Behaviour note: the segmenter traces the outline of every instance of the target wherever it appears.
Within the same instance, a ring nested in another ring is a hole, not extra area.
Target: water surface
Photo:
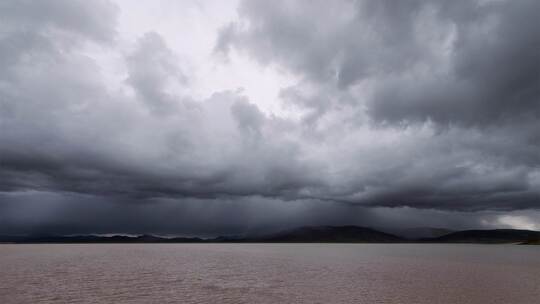
[[[486,303],[524,304],[540,303],[540,246],[496,245],[368,244],[68,244],[42,244],[38,245],[0,245],[0,303],[285,303]]]

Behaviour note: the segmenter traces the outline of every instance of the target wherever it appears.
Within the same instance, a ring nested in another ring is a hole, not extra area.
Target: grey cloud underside
[[[0,194],[2,201],[0,217],[2,234],[64,234],[117,233],[140,234],[149,233],[167,235],[203,236],[261,234],[307,225],[356,225],[386,228],[416,227],[420,225],[431,227],[450,227],[454,229],[488,228],[501,227],[498,221],[499,213],[486,211],[478,212],[451,212],[426,209],[400,208],[366,208],[356,205],[336,204],[329,202],[310,200],[288,201],[251,197],[215,200],[211,199],[161,199],[143,200],[136,204],[106,196],[93,196],[70,193],[27,192],[23,194],[4,193]],[[512,216],[525,216],[534,221],[540,220],[540,212],[522,211],[513,211]]]
[[[244,211],[252,200],[256,206],[268,205],[341,203],[339,208],[374,207],[405,207],[447,210],[470,211],[535,209],[540,206],[540,28],[536,24],[540,17],[540,1],[282,1],[244,1],[239,8],[240,19],[223,28],[216,43],[216,51],[246,53],[263,64],[276,64],[298,77],[299,81],[282,91],[280,100],[302,113],[299,121],[265,114],[249,99],[237,92],[215,92],[208,99],[196,100],[189,95],[190,73],[158,33],[143,33],[123,59],[125,74],[120,89],[111,88],[96,61],[85,52],[87,47],[115,48],[117,7],[104,1],[39,1],[31,5],[24,1],[4,1],[0,6],[0,62],[4,68],[0,72],[0,200],[5,211],[34,191],[61,197],[61,210],[74,200],[96,206],[94,217],[106,213],[109,207],[134,205],[133,218],[139,218],[149,204],[157,207],[154,223],[167,212],[190,214],[206,206],[229,224],[236,218],[215,203]],[[190,208],[166,207],[155,200],[172,200]],[[318,208],[312,216],[323,217],[331,208]],[[162,233],[189,227],[187,216],[186,227],[162,227]],[[355,221],[367,220],[373,213],[365,211]],[[277,212],[271,216],[276,223],[282,214]],[[85,210],[78,202],[71,210]],[[345,219],[346,210],[333,219]],[[224,230],[241,231],[237,226]]]
[[[369,1],[338,1],[331,4],[324,1],[305,1],[270,3],[266,1],[244,1],[239,9],[240,19],[223,28],[215,51],[228,53],[233,50],[249,55],[263,64],[277,64],[300,76],[299,83],[283,90],[282,95],[285,103],[305,110],[304,122],[312,129],[328,124],[328,118],[341,117],[341,132],[351,132],[348,124],[370,126],[375,135],[383,129],[392,129],[398,134],[405,134],[398,145],[388,144],[382,156],[373,161],[367,172],[354,172],[354,179],[348,180],[352,186],[343,197],[345,201],[377,205],[469,209],[500,208],[535,208],[539,206],[538,180],[540,137],[540,29],[535,25],[540,15],[540,4],[536,1]],[[407,138],[408,132],[417,132],[420,126],[432,128],[433,133],[426,137]],[[356,162],[349,160],[352,167],[372,160],[358,152]],[[416,145],[409,152],[409,144]],[[343,136],[332,132],[330,136]]]

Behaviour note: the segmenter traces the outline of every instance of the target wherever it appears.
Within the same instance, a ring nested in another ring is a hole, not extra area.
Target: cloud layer
[[[126,7],[105,1],[6,1],[0,5],[0,61],[4,67],[0,72],[0,211],[4,216],[0,229],[11,232],[36,230],[65,231],[196,233],[236,232],[255,227],[277,227],[314,222],[387,225],[401,213],[400,225],[408,225],[437,213],[448,219],[446,226],[474,226],[516,223],[510,215],[540,208],[540,28],[535,26],[540,15],[539,1],[360,1],[241,1],[237,18],[216,31],[215,47],[207,52],[210,64],[227,66],[235,63],[221,60],[223,55],[246,57],[256,66],[274,67],[296,79],[281,89],[275,102],[283,107],[284,115],[262,111],[257,100],[240,90],[210,90],[205,98],[193,97],[192,87],[197,80],[197,67],[186,63],[181,54],[168,43],[169,37],[156,31],[139,32],[132,41],[118,33],[118,17]],[[499,223],[496,216],[504,211],[510,214]],[[140,226],[124,222],[140,220]]]

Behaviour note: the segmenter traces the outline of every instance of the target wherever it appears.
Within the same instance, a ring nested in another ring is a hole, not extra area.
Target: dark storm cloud
[[[181,231],[185,234],[203,235],[261,233],[278,230],[303,224],[316,224],[331,221],[336,223],[345,222],[357,222],[367,218],[366,211],[345,206],[337,207],[328,203],[313,201],[300,201],[286,202],[258,197],[249,197],[238,199],[183,199],[179,200],[163,199],[144,200],[126,209],[126,202],[109,197],[74,194],[65,194],[41,192],[3,194],[2,198],[8,202],[0,206],[1,214],[6,217],[3,227],[7,232],[16,231],[27,233],[64,233],[69,230],[73,233],[145,233],[174,234]]]
[[[114,39],[117,8],[107,1],[98,0],[92,3],[85,1],[59,1],[55,0],[47,1],[13,1],[9,0],[0,2],[0,24],[2,28],[0,48],[0,61],[3,70],[0,77],[15,77],[19,65],[30,57],[35,56],[43,60],[61,57],[63,52],[69,50],[73,45],[88,40],[104,43],[110,42]]]
[[[324,1],[304,1],[272,3],[265,1],[244,1],[239,10],[242,19],[223,29],[216,49],[227,52],[233,46],[245,51],[264,63],[275,61],[299,73],[311,81],[334,84],[343,89],[364,82],[374,82],[374,96],[366,105],[374,119],[394,122],[432,119],[437,122],[479,124],[501,120],[537,117],[539,113],[540,79],[540,62],[538,55],[540,48],[540,30],[536,25],[540,4],[536,1],[393,1],[337,1],[330,4]]]
[[[53,193],[30,191],[22,193],[4,193],[0,195],[3,202],[0,206],[0,219],[3,234],[81,234],[98,233],[144,234],[148,233],[166,235],[203,236],[232,235],[253,235],[269,233],[304,225],[357,225],[397,229],[422,225],[456,229],[490,227],[500,227],[499,218],[500,214],[495,212],[465,213],[425,209],[421,210],[410,208],[366,208],[356,205],[348,205],[312,200],[284,201],[257,197],[247,197],[239,199],[180,199],[162,199],[144,200],[137,204],[133,204],[106,196],[83,195],[71,193]],[[511,216],[524,217],[534,221],[540,218],[540,212],[513,212]]]
[[[299,160],[297,144],[290,140],[273,136],[288,124],[276,118],[268,118],[244,97],[232,92],[215,93],[208,100],[198,101],[175,93],[169,86],[188,84],[189,79],[178,65],[176,56],[158,33],[145,33],[136,43],[134,50],[126,55],[127,84],[135,93],[134,97],[108,89],[95,61],[84,53],[84,44],[91,40],[105,48],[109,42],[93,39],[97,37],[112,37],[114,32],[114,19],[109,23],[108,16],[114,15],[115,7],[105,3],[89,7],[95,11],[77,15],[84,26],[76,27],[67,22],[71,4],[66,8],[52,1],[49,18],[60,21],[35,24],[24,18],[7,19],[8,27],[1,46],[14,49],[12,55],[32,54],[15,63],[11,69],[3,71],[4,85],[0,88],[2,133],[0,150],[2,167],[0,188],[4,191],[34,190],[61,191],[140,198],[155,197],[206,197],[260,195],[268,196],[293,195],[300,188],[316,182],[316,178],[310,177],[311,166]],[[26,31],[41,38],[42,44],[12,44],[10,38]],[[22,13],[31,9],[22,2],[5,8]],[[104,15],[104,24],[92,28],[88,24],[101,21],[94,15]],[[73,33],[73,37],[65,41],[64,32]],[[80,11],[87,8],[81,3]]]
[[[115,30],[119,8],[105,1],[8,1],[0,4],[0,126],[0,214],[4,231],[94,232],[215,233],[222,231],[234,233],[307,224],[344,224],[385,225],[401,216],[398,226],[411,225],[420,218],[448,219],[445,226],[474,227],[496,223],[500,213],[540,208],[540,58],[539,1],[513,1],[244,1],[239,8],[240,19],[221,29],[214,50],[250,56],[263,64],[277,65],[293,74],[299,80],[281,91],[280,100],[300,116],[298,120],[267,114],[239,91],[209,92],[210,97],[197,100],[188,93],[193,73],[167,44],[167,39],[156,32],[141,33],[127,49],[118,53],[122,73],[108,77],[91,51],[114,52],[120,43]]]
[[[371,205],[406,206],[464,210],[538,208],[540,201],[537,185],[540,160],[535,154],[540,148],[538,119],[540,111],[540,28],[534,25],[540,16],[539,1],[390,1],[305,1],[270,3],[263,1],[243,1],[238,11],[241,19],[223,28],[215,50],[227,53],[234,49],[248,54],[264,64],[276,63],[301,76],[299,83],[288,88],[281,95],[285,102],[306,109],[304,122],[315,130],[336,116],[342,118],[342,128],[357,124],[372,130],[372,137],[357,139],[372,141],[371,153],[382,153],[377,157],[356,151],[350,159],[342,155],[339,161],[348,163],[350,167],[341,172],[352,176],[339,178],[340,192],[334,184],[323,194],[341,201]],[[388,142],[384,148],[376,137],[390,130],[394,130],[399,142],[392,151]],[[328,130],[326,136],[343,136]],[[434,131],[428,135],[422,133],[426,128]]]
[[[380,91],[372,104],[373,113],[376,118],[394,121],[403,119],[420,120],[430,119],[444,123],[463,123],[469,125],[500,123],[515,123],[525,119],[537,119],[540,113],[540,62],[539,58],[540,44],[540,29],[535,25],[540,7],[538,1],[505,1],[468,8],[470,16],[464,17],[460,15],[464,10],[439,12],[444,21],[452,25],[455,32],[450,68],[445,73],[429,74],[419,79],[407,79],[380,86]]]

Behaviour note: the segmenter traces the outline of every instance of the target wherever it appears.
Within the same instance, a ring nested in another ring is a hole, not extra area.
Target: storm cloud
[[[198,38],[187,29],[174,35],[153,25],[140,30],[125,31],[138,26],[128,23],[129,3],[101,1],[4,1],[0,6],[0,167],[0,233],[113,233],[212,234],[270,230],[307,224],[353,224],[377,226],[403,226],[428,225],[450,227],[484,227],[537,226],[540,203],[540,45],[540,3],[536,1],[262,1],[240,1],[229,18],[208,31],[209,39]],[[282,110],[270,112],[251,90],[265,91],[263,76],[252,73],[256,87],[244,91],[240,71],[276,70],[276,77],[287,77],[286,85],[280,86],[272,102]],[[206,15],[217,2],[187,8],[183,11]],[[170,9],[162,15],[175,20],[176,6],[166,2]],[[239,87],[223,87],[230,80],[238,79]],[[218,80],[218,68],[230,72]]]

